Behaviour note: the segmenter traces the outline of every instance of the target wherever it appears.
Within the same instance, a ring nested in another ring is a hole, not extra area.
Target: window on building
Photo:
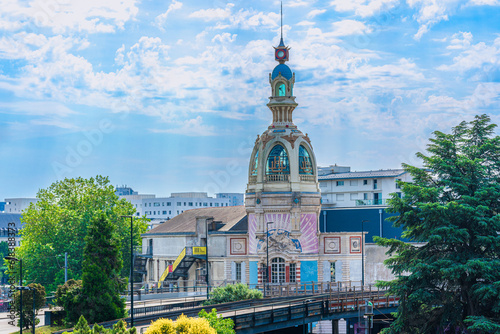
[[[181,202],[177,202],[177,206],[181,206]]]
[[[156,215],[156,211],[153,211],[153,214]]]
[[[218,207],[219,205],[219,203],[215,203],[215,206]]]
[[[271,264],[271,282],[274,283],[280,283],[285,282],[286,275],[285,274],[285,260],[282,258],[277,257],[279,258],[276,258],[272,259]]]
[[[269,154],[266,165],[266,175],[275,175],[290,174],[290,168],[289,161],[287,153],[285,149],[280,143],[274,146]]]
[[[374,179],[373,182],[373,189],[378,189],[378,183],[377,179]]]
[[[368,200],[368,193],[363,193],[363,200]]]
[[[162,206],[165,206],[165,202],[162,202]]]
[[[167,214],[167,211],[162,211],[162,214],[165,215]]]
[[[277,96],[286,96],[286,88],[285,84],[282,83],[278,83],[277,86]]]
[[[169,216],[171,214],[171,210],[169,210]]]
[[[399,185],[398,181],[402,181],[403,180],[399,178],[395,180],[396,182],[395,187],[396,189],[400,189],[400,183]]]
[[[368,184],[368,180],[363,180],[363,185],[367,185]]]
[[[254,165],[252,171],[252,175],[257,175],[258,161],[258,157],[259,151],[257,151],[254,158]]]
[[[242,267],[242,265],[239,261],[238,263],[235,263],[236,279],[236,281],[241,282],[242,270],[241,271]]]
[[[289,272],[289,282],[292,283],[296,283],[296,263],[290,263]]]
[[[177,214],[179,214],[179,210],[177,210]]]
[[[336,186],[344,186],[344,181],[336,181]]]
[[[358,180],[350,180],[350,186],[357,186],[358,184]]]
[[[186,206],[186,202],[182,203],[185,205],[183,206]]]
[[[335,282],[335,262],[330,262],[330,282]]]
[[[402,193],[400,192],[396,192],[396,196],[399,198],[402,198]]]
[[[358,198],[358,194],[356,193],[351,193],[350,196],[350,200],[357,200]]]
[[[299,174],[312,175],[313,175],[313,169],[312,160],[309,153],[306,148],[302,145],[300,145],[299,150]]]
[[[344,201],[344,194],[336,194],[336,201]]]
[[[193,206],[193,202],[189,202],[188,204],[189,206]]]
[[[205,202],[204,201],[203,206],[207,207],[205,206],[208,206],[207,202]]]
[[[160,203],[158,202],[154,202],[154,205],[152,206],[156,207],[160,206]]]
[[[171,206],[171,202],[167,202],[167,206]]]

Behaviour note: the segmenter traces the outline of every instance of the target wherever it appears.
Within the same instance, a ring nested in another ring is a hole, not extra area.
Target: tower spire
[[[281,2],[281,6],[280,10],[281,16],[281,43],[279,44],[284,44],[282,43],[283,41],[283,15],[282,4],[282,0]]]

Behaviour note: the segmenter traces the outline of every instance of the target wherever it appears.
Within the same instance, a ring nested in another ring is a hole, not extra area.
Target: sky
[[[266,106],[270,95],[269,74],[277,64],[273,52],[280,39],[280,1],[103,0],[0,0],[0,198],[35,197],[37,192],[64,178],[108,176],[112,185],[126,185],[141,193],[169,196],[171,192],[245,192],[249,160],[255,140],[271,123],[272,113]],[[433,131],[450,132],[452,127],[479,114],[487,114],[500,125],[500,0],[330,0],[284,0],[283,5],[283,33],[285,43],[291,47],[289,65],[296,76],[294,94],[299,105],[294,112],[294,122],[311,140],[318,164],[350,166],[353,171],[400,168],[402,163],[421,165],[414,153],[424,151]]]

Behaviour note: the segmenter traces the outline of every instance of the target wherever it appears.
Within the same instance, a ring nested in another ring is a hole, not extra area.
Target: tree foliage
[[[125,321],[121,320],[114,324],[112,328],[107,329],[102,326],[96,324],[91,328],[88,323],[83,314],[79,319],[75,327],[71,333],[77,334],[136,334],[137,332],[135,327],[130,328],[132,329],[127,329],[127,325]],[[62,334],[70,334],[67,331]]]
[[[199,312],[198,316],[205,319],[209,322],[210,326],[215,329],[217,334],[235,334],[234,323],[232,319],[227,319],[222,317],[222,315],[217,316],[217,311],[214,307],[209,314],[204,309]]]
[[[211,327],[207,319],[201,318],[189,318],[183,314],[178,317],[174,323],[171,319],[165,319],[161,318],[153,322],[146,330],[145,334],[217,334],[214,328]]]
[[[500,137],[494,135],[495,126],[487,115],[480,115],[470,122],[462,122],[448,134],[436,131],[428,146],[428,154],[418,153],[426,170],[408,165],[403,166],[413,177],[413,183],[400,183],[404,197],[393,196],[389,203],[389,211],[400,214],[393,218],[394,226],[404,227],[404,237],[419,244],[406,243],[399,240],[378,238],[377,243],[390,248],[388,254],[395,255],[385,262],[395,275],[395,280],[381,284],[389,287],[391,293],[396,294],[401,298],[395,322],[384,333],[487,333],[498,333],[500,324],[500,235]]]
[[[121,318],[125,316],[125,300],[119,295],[126,289],[126,283],[120,276],[120,272],[122,268],[123,264],[120,251],[121,244],[115,232],[115,226],[107,217],[103,212],[92,219],[85,241],[82,281],[82,291],[79,301],[82,311],[82,315],[92,323],[99,322]]]
[[[22,311],[21,308],[21,294],[19,290],[15,292],[14,297],[14,307],[19,320],[22,316],[23,327],[27,329],[31,328],[33,325],[33,312],[35,312],[35,321],[38,323],[39,320],[36,317],[40,309],[45,306],[46,299],[46,295],[45,288],[41,285],[36,283],[32,283],[27,286],[32,290],[22,290]],[[35,291],[35,303],[33,306],[33,288]],[[35,309],[32,309],[34,305]]]
[[[23,259],[24,278],[30,281],[41,283],[50,291],[55,291],[57,285],[64,284],[64,252],[68,253],[69,278],[80,279],[82,274],[84,241],[89,223],[99,212],[104,212],[107,218],[117,226],[116,233],[122,244],[122,253],[124,261],[124,268],[121,275],[128,278],[130,261],[130,220],[119,217],[123,215],[132,215],[135,211],[134,206],[125,200],[120,200],[115,194],[115,189],[109,182],[107,177],[97,176],[93,178],[87,179],[82,178],[66,179],[53,183],[49,188],[39,190],[37,197],[39,201],[35,204],[31,204],[23,213],[22,220],[25,225],[21,232],[23,241],[20,247],[16,250],[16,254]],[[144,219],[136,219],[134,223],[134,245],[140,245],[141,241],[140,234],[146,232],[147,226]]]
[[[81,316],[82,312],[82,306],[80,302],[80,297],[82,293],[82,281],[80,280],[69,279],[65,284],[58,286],[55,295],[55,303],[64,309],[66,314],[65,319],[66,324],[73,323]]]
[[[256,289],[250,289],[246,284],[238,283],[233,285],[231,284],[222,287],[218,287],[214,289],[210,296],[210,299],[206,300],[203,304],[204,306],[230,302],[251,299],[260,299],[263,297],[262,292]]]

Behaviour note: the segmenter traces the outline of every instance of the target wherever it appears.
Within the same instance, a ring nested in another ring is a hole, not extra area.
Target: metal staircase
[[[206,247],[190,246],[183,249],[173,264],[173,265],[167,267],[161,276],[157,286],[161,288],[161,283],[164,281],[175,281],[180,278],[187,278],[189,269],[196,260],[201,259],[206,259]]]

